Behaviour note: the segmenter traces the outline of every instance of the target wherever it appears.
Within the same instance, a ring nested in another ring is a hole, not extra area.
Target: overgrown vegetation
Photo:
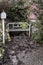
[[[43,43],[43,26],[41,25],[41,21],[39,20],[40,21],[35,23],[36,26],[35,26],[37,29],[32,35],[34,41],[37,43],[42,44]],[[34,26],[34,25],[33,26]]]
[[[30,12],[33,12],[36,16],[39,21],[38,23],[36,20],[35,26],[36,24],[36,28],[39,29],[35,31],[32,35],[34,41],[38,43],[43,43],[43,4],[42,0],[32,0],[30,3],[30,0],[27,4],[25,0],[19,0],[15,1],[17,0],[12,0],[12,5],[11,3],[10,7],[3,7],[5,10],[7,14],[7,18],[11,20],[11,21],[15,21],[18,22],[16,21],[22,22],[20,21],[24,22],[28,22],[26,21],[30,22],[30,21],[27,17],[28,14],[29,16]],[[32,8],[31,11],[29,7],[33,4],[33,3],[37,5],[37,10],[35,9],[33,10]],[[3,5],[4,5],[4,4],[3,3]],[[34,25],[33,24],[33,26],[34,26]]]
[[[33,40],[38,43],[42,44],[43,42],[43,4],[42,0],[41,1],[39,0],[38,2],[39,6],[38,6],[40,11],[38,15],[39,22],[36,21],[36,27],[38,30],[33,33]]]
[[[26,21],[28,21],[27,14],[29,13],[27,13],[29,5],[28,7],[25,1],[26,0],[22,0],[16,1],[14,0],[12,3],[10,8],[8,9],[7,7],[6,11],[9,19],[13,21],[23,21],[21,22]]]

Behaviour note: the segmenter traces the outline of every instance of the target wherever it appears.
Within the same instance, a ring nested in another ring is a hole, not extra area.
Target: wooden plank
[[[19,31],[29,31],[29,29],[9,29],[9,32],[14,31],[12,32]]]
[[[14,23],[11,22],[7,24],[9,27],[10,24],[14,25],[15,24],[19,24],[17,25],[21,24],[20,25],[24,23],[25,22],[12,22]],[[29,25],[28,22],[27,25]]]

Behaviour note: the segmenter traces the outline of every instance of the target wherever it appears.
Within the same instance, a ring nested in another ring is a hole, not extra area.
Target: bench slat
[[[9,29],[9,32],[13,31],[11,32],[15,31],[13,32],[18,31],[29,31],[29,29]]]

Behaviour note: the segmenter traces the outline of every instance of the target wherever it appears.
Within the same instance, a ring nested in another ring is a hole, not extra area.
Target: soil
[[[24,35],[23,33],[22,35],[16,36],[13,37],[11,42],[7,42],[5,48],[5,52],[4,61],[3,65],[43,65],[43,46],[40,46],[39,44],[35,45],[37,44],[33,43],[32,39],[31,41],[29,37]]]

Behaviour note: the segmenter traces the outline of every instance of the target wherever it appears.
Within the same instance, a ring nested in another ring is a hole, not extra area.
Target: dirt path
[[[22,36],[16,36],[14,37],[12,42],[8,43],[7,44],[6,49],[6,53],[7,59],[5,59],[5,61],[4,65],[43,65],[43,46],[36,47],[36,46],[33,42],[29,40],[29,38],[24,35]]]

